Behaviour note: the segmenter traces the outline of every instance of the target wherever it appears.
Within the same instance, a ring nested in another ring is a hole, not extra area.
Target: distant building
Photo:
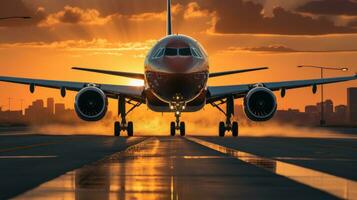
[[[335,107],[335,113],[341,116],[347,116],[348,108],[346,105],[339,105]]]
[[[22,111],[21,110],[17,111],[10,111],[9,110],[2,112],[1,110],[0,115],[0,119],[1,123],[5,122],[6,123],[22,123],[24,119],[22,113]]]
[[[305,113],[314,114],[318,113],[319,111],[318,107],[314,105],[309,105],[305,106]]]
[[[29,107],[25,109],[25,116],[32,118],[35,118],[44,117],[43,115],[48,112],[44,106],[44,101],[42,100],[35,100]]]
[[[278,122],[297,124],[307,124],[305,123],[311,121],[307,119],[310,117],[305,113],[300,112],[298,109],[290,109],[286,110],[278,110],[274,119],[275,120],[280,121]]]
[[[326,115],[330,115],[333,114],[334,110],[334,106],[333,101],[329,99],[330,100],[326,100],[323,104],[324,108],[324,112]],[[321,103],[318,103],[317,106],[319,112],[321,112]]]
[[[54,98],[48,98],[47,101],[47,108],[48,112],[50,115],[54,115]]]
[[[347,101],[349,120],[352,123],[356,123],[357,121],[357,88],[348,88],[347,91]]]
[[[25,109],[25,116],[28,122],[30,123],[41,124],[50,122],[52,119],[52,114],[51,116],[47,107],[44,107],[44,101],[41,99],[33,102],[29,107]],[[51,105],[51,100],[50,103]]]
[[[58,116],[64,115],[66,113],[65,104],[58,103],[56,104],[55,105],[55,115]]]
[[[335,113],[333,117],[333,120],[332,121],[336,124],[347,124],[348,120],[347,121],[348,111],[348,107],[345,105],[339,105],[335,107]]]

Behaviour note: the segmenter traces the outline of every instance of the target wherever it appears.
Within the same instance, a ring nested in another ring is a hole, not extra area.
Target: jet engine
[[[271,119],[275,114],[277,109],[277,104],[276,97],[273,92],[269,89],[262,86],[258,86],[250,90],[244,99],[244,110],[246,115],[250,120],[255,121],[267,121]]]
[[[100,89],[94,86],[88,86],[79,91],[75,98],[75,110],[77,114],[82,120],[87,121],[98,121],[102,119],[105,115],[107,111],[108,101],[108,100],[104,92]]]

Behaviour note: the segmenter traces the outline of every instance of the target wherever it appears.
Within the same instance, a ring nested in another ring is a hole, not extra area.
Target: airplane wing
[[[31,79],[25,78],[10,77],[0,76],[0,81],[5,82],[16,83],[21,84],[30,85],[34,87],[42,87],[58,89],[63,89],[73,91],[78,91],[92,83],[78,82],[61,81],[51,80]],[[121,85],[99,84],[93,83],[98,87],[98,88],[102,89],[105,94],[110,98],[114,98],[116,99],[121,95],[139,102],[145,103],[143,96],[144,87],[128,86]]]
[[[112,71],[97,69],[82,68],[78,67],[74,67],[71,69],[77,70],[90,72],[106,74],[110,75],[126,77],[128,78],[139,79],[143,80],[144,78],[144,74],[128,72]]]
[[[228,71],[220,72],[210,73],[209,76],[211,78],[216,77],[229,75],[233,74],[237,74],[242,73],[255,71],[264,70],[268,69],[268,67],[259,67],[261,68],[256,68],[246,69],[238,70]]]
[[[264,87],[268,88],[273,91],[284,89],[292,89],[312,86],[342,82],[354,80],[357,80],[357,75],[353,76],[341,77],[321,79],[299,80],[293,81],[277,82],[273,82],[261,83]],[[236,98],[241,98],[245,96],[256,84],[244,84],[242,85],[219,86],[208,87],[208,98],[207,103],[211,103],[215,101],[220,100],[232,95]]]

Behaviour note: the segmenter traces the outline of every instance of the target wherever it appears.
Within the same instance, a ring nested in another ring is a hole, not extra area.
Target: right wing
[[[110,75],[126,77],[128,78],[139,79],[143,80],[144,78],[144,74],[138,73],[127,72],[113,71],[97,69],[82,68],[78,67],[74,67],[71,69],[77,70],[91,72],[106,74]]]
[[[72,91],[78,91],[92,83],[79,82],[59,81],[52,80],[32,79],[24,78],[10,77],[0,76],[0,81],[4,82],[8,82],[22,84],[42,87],[58,89],[64,89]],[[124,96],[139,102],[145,103],[143,96],[144,87],[118,85],[102,84],[98,84],[94,83],[98,88],[102,89],[105,94],[110,98],[114,98],[116,99],[120,96]]]
[[[217,72],[211,73],[209,74],[209,78],[211,78],[216,77],[229,75],[234,74],[243,73],[255,71],[264,70],[268,69],[268,67],[262,67],[258,68],[253,68],[249,69],[235,70],[231,71]]]
[[[353,76],[341,77],[332,78],[318,79],[302,80],[290,81],[276,82],[272,82],[262,83],[263,86],[273,91],[277,91],[283,89],[292,89],[312,86],[342,82],[354,80],[357,80],[357,75]],[[241,98],[245,96],[256,84],[244,84],[240,85],[236,85],[218,86],[212,86],[208,87],[209,96],[207,102],[210,103],[219,100],[223,99],[229,96],[233,96],[236,98]]]

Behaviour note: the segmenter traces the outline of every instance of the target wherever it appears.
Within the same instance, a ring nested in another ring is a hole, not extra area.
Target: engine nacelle
[[[271,119],[275,114],[277,109],[277,104],[276,97],[273,92],[269,89],[261,86],[258,86],[249,91],[247,95],[245,96],[244,101],[244,110],[246,115],[250,120],[255,121],[267,121]]]
[[[75,110],[77,114],[82,120],[89,121],[98,121],[102,119],[105,115],[107,111],[108,104],[108,100],[104,92],[100,89],[96,87],[92,86],[88,86],[79,91],[75,98]]]

